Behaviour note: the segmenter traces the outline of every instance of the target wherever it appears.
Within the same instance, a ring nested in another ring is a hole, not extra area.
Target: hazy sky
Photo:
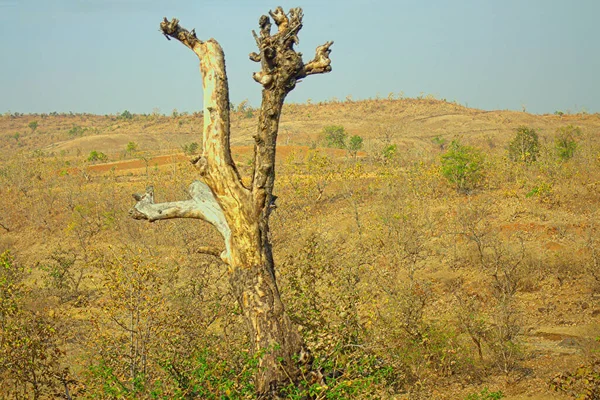
[[[300,34],[300,50],[306,62],[313,58],[315,46],[333,39],[332,73],[308,77],[287,97],[290,102],[319,101],[350,96],[361,99],[402,92],[414,98],[422,93],[484,109],[525,109],[537,113],[551,113],[557,110],[600,112],[600,0],[412,0],[303,0],[271,2],[257,0],[0,0],[0,112],[68,112],[116,113],[126,109],[136,113],[148,113],[157,107],[163,112],[200,110],[202,106],[201,84],[196,56],[179,42],[166,40],[157,29],[163,16],[180,18],[182,26],[195,29],[200,39],[216,38],[225,49],[232,103],[248,99],[255,106],[259,105],[260,87],[250,76],[259,66],[248,59],[248,53],[256,49],[251,29],[257,30],[258,17],[281,4],[285,9],[301,5],[304,10],[304,26]]]

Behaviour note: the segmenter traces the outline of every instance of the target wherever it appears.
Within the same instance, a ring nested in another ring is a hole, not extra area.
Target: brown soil
[[[90,172],[95,172],[99,173],[113,171],[120,171],[145,168],[147,163],[142,159],[133,159],[129,160],[91,165],[86,169]],[[279,161],[284,160],[293,155],[299,159],[304,159],[310,150],[308,146],[278,146],[277,151],[277,157]],[[160,166],[189,161],[191,158],[183,154],[172,154],[153,157],[148,159],[147,165],[151,167]],[[232,151],[235,159],[244,159],[252,156],[253,152],[253,147],[247,146],[233,146]],[[332,158],[342,158],[348,155],[347,151],[340,149],[332,149],[328,148],[318,150]],[[361,157],[366,154],[360,151],[357,156]]]

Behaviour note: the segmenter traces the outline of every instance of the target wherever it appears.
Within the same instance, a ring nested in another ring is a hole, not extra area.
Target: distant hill
[[[279,145],[306,146],[319,145],[320,133],[326,125],[342,125],[350,135],[358,135],[365,138],[365,150],[376,150],[383,141],[398,144],[400,148],[426,150],[436,145],[432,140],[437,137],[448,141],[458,137],[466,143],[481,146],[490,151],[504,147],[517,127],[524,125],[537,129],[542,137],[553,134],[557,128],[571,124],[581,127],[585,133],[593,135],[600,132],[600,114],[533,115],[525,112],[507,111],[487,111],[464,107],[458,104],[434,99],[411,99],[391,100],[376,100],[333,102],[314,104],[287,104],[280,123]],[[64,114],[53,115],[41,114],[6,114],[0,117],[0,149],[3,154],[16,151],[53,153],[68,156],[86,155],[93,150],[107,153],[114,162],[116,154],[124,153],[129,142],[134,142],[140,151],[156,154],[169,154],[180,151],[184,145],[201,141],[202,113],[173,116],[151,115],[129,115],[129,119],[118,115]],[[258,111],[232,112],[232,146],[251,146]],[[38,123],[34,130],[29,126],[34,120]]]

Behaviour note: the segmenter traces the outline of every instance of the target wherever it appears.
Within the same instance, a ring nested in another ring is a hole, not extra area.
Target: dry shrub
[[[386,392],[391,387],[401,386],[405,378],[402,373],[386,363],[372,347],[367,339],[369,329],[362,311],[362,300],[365,296],[361,288],[361,281],[364,277],[359,259],[349,260],[339,254],[340,242],[330,243],[313,232],[303,239],[301,249],[293,256],[289,256],[280,264],[282,296],[287,305],[287,309],[291,319],[300,326],[301,332],[314,357],[314,368],[321,371],[327,383],[328,398],[345,398],[349,395],[356,396],[360,394]],[[356,253],[365,255],[365,249],[357,248]]]
[[[64,353],[59,344],[59,335],[53,313],[43,309],[37,310],[28,306],[34,296],[23,283],[27,273],[24,267],[15,260],[8,251],[0,254],[0,379],[3,383],[2,392],[7,398],[32,399],[61,397],[68,392],[68,369],[62,367]]]
[[[489,203],[478,204],[472,203],[457,211],[456,224],[459,228],[458,234],[466,238],[473,248],[466,263],[478,269],[485,278],[480,293],[457,296],[463,313],[467,316],[460,319],[462,327],[476,345],[479,356],[483,359],[482,342],[486,344],[490,354],[489,360],[492,365],[507,375],[520,370],[519,362],[523,357],[523,349],[518,338],[522,328],[522,323],[517,294],[521,290],[525,268],[526,252],[524,239],[518,234],[510,234],[506,237],[501,237],[491,222],[494,217],[494,207]],[[480,310],[487,310],[483,314]]]
[[[562,392],[567,394],[578,400],[595,400],[600,398],[600,360],[581,365],[571,372],[560,373],[554,376],[549,383],[550,388],[558,392]]]

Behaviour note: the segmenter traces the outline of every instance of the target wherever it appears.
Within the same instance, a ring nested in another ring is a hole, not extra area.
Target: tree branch
[[[262,15],[259,20],[260,36],[252,31],[260,53],[250,53],[250,59],[261,63],[261,70],[253,74],[253,78],[263,86],[262,102],[257,132],[255,136],[255,152],[252,177],[252,191],[255,208],[260,209],[268,216],[272,199],[276,145],[279,120],[283,103],[288,93],[294,89],[298,80],[312,74],[331,72],[329,55],[331,51],[332,40],[317,48],[315,57],[312,61],[305,65],[302,59],[302,54],[294,50],[294,45],[299,43],[298,34],[303,25],[303,12],[301,8],[292,8],[287,15],[280,6],[273,11],[269,11],[270,16],[278,28],[278,32],[274,34],[270,33],[271,19],[266,15]]]
[[[205,184],[209,187],[215,201],[220,208],[223,221],[227,227],[227,235],[222,232],[226,243],[226,250],[223,259],[227,264],[258,265],[261,261],[256,256],[256,251],[232,245],[232,240],[251,243],[255,241],[256,231],[248,228],[256,225],[258,216],[252,200],[253,196],[250,190],[245,187],[231,155],[230,142],[230,107],[228,83],[225,68],[224,54],[220,45],[213,38],[203,42],[197,38],[194,31],[190,32],[180,26],[177,18],[170,21],[164,19],[160,26],[161,31],[169,38],[175,38],[193,51],[199,59],[204,92],[203,105],[204,126],[203,131],[203,152],[193,163],[199,170]],[[181,213],[181,209],[176,208],[168,211],[175,214]],[[177,204],[185,208],[186,204]]]
[[[244,187],[239,173],[231,155],[230,142],[229,90],[225,69],[225,63],[223,51],[220,45],[213,39],[202,41],[198,39],[194,30],[189,31],[179,25],[179,20],[174,18],[169,22],[165,17],[160,26],[162,33],[168,38],[174,38],[192,50],[199,57],[204,90],[203,105],[204,124],[203,135],[203,154],[196,161],[204,180],[212,190],[217,201],[226,209],[222,202],[229,201],[233,204],[245,204],[249,198],[249,190]]]
[[[191,32],[179,26],[179,19],[174,18],[169,22],[166,17],[161,23],[160,28],[162,32],[169,41],[171,36],[172,37],[178,40],[191,49],[196,52],[195,47],[203,44],[203,42],[197,38],[194,28]],[[202,49],[197,49],[200,51]]]
[[[216,257],[220,257],[223,251],[223,250],[220,249],[216,247],[206,246],[201,246],[196,249],[196,253],[211,255]]]
[[[330,65],[331,61],[329,55],[331,52],[330,46],[335,42],[331,41],[327,41],[324,45],[316,47],[316,54],[314,59],[304,66],[304,76],[315,74],[330,72],[332,70]]]
[[[144,195],[136,194],[132,196],[138,201],[129,212],[130,216],[135,219],[144,219],[152,222],[164,219],[183,218],[190,218],[201,219],[213,225],[221,234],[225,242],[225,250],[216,254],[226,263],[229,263],[230,253],[230,245],[231,231],[224,214],[220,206],[214,196],[211,190],[205,183],[199,181],[195,181],[190,185],[189,192],[191,199],[182,201],[159,203],[154,203],[154,191],[152,186],[148,187]],[[215,251],[208,253],[214,255]]]

